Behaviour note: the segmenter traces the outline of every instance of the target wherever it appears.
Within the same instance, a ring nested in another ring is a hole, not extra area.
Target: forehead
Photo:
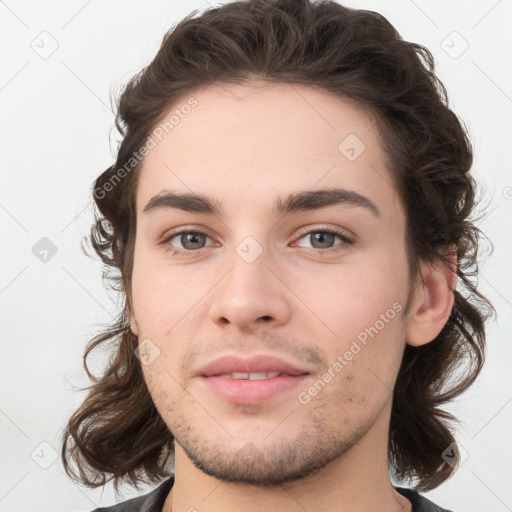
[[[137,210],[139,214],[150,199],[165,190],[200,193],[224,202],[255,203],[268,198],[268,207],[272,206],[272,196],[279,197],[293,191],[330,187],[343,187],[361,193],[380,205],[396,208],[396,194],[383,149],[375,118],[368,110],[357,104],[309,87],[299,85],[256,83],[249,85],[216,84],[190,94],[172,107],[151,136],[155,144],[143,161],[137,192]],[[173,123],[163,124],[172,117]]]

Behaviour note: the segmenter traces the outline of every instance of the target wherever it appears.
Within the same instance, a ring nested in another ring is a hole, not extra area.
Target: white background
[[[0,207],[2,263],[0,267],[1,346],[0,445],[0,511],[9,512],[85,511],[116,502],[111,485],[94,491],[76,486],[64,473],[59,459],[44,470],[35,461],[51,463],[52,448],[60,452],[59,436],[67,418],[85,396],[74,388],[87,385],[81,359],[86,342],[111,320],[116,311],[115,296],[102,287],[100,262],[81,253],[79,240],[88,234],[91,220],[91,188],[94,178],[113,162],[117,136],[109,97],[154,57],[165,31],[192,10],[209,8],[207,1],[111,2],[96,0],[50,2],[0,1],[0,42],[1,170]],[[481,288],[497,307],[498,317],[488,330],[489,346],[487,364],[476,385],[449,409],[461,418],[458,439],[469,456],[454,477],[428,496],[446,508],[470,512],[512,510],[510,429],[512,414],[511,358],[512,278],[507,258],[512,252],[510,229],[512,206],[512,178],[510,171],[512,85],[510,64],[512,1],[350,0],[345,5],[381,12],[405,38],[426,45],[434,54],[439,75],[448,89],[452,107],[469,127],[475,150],[474,175],[480,180],[489,214],[479,224],[494,244],[494,254],[481,266]],[[49,237],[58,252],[44,264],[31,250],[42,237]],[[32,47],[50,49],[59,44],[53,55],[42,59]],[[458,58],[452,58],[463,50],[466,41],[469,46]]]

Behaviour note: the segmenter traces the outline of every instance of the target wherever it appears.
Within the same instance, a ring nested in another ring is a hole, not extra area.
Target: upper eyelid
[[[345,235],[348,237],[352,237],[346,228],[336,227],[332,227],[328,225],[320,225],[319,227],[313,228],[307,226],[303,228],[299,229],[299,238],[306,234],[314,232],[331,232],[340,235]]]
[[[174,236],[185,233],[197,233],[204,234],[208,236],[211,236],[208,229],[204,227],[184,227],[182,228],[176,228],[176,230],[166,230],[162,236],[162,238],[166,238]],[[312,232],[325,231],[340,232],[344,233],[348,231],[346,228],[337,227],[333,227],[326,225],[322,225],[315,227],[311,227],[307,226],[298,229],[301,236],[308,233]]]
[[[343,230],[336,229],[330,228],[319,228],[315,229],[308,229],[304,232],[303,232],[295,238],[293,242],[294,244],[301,240],[305,236],[309,235],[316,232],[327,232],[339,237],[343,243],[339,245],[347,245],[347,244],[352,245],[355,243],[355,237],[347,233]],[[336,249],[334,248],[339,246],[337,245],[333,247],[325,249],[326,251]]]

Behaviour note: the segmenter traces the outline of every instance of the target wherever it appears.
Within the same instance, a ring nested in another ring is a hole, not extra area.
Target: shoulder
[[[453,512],[446,509],[440,507],[417,492],[411,489],[395,487],[396,491],[406,497],[412,504],[412,512]]]
[[[111,506],[98,508],[91,512],[161,512],[163,506],[168,494],[173,486],[174,481],[174,477],[170,477],[162,482],[154,489],[145,495],[139,496]]]

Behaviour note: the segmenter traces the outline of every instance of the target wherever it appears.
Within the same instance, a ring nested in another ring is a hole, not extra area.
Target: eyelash
[[[334,254],[346,250],[346,245],[354,245],[354,240],[346,236],[343,232],[330,228],[321,227],[311,230],[302,232],[296,240],[301,240],[304,236],[316,233],[325,233],[337,236],[344,242],[331,248],[320,249],[310,248],[312,249],[304,248],[308,251],[321,256],[327,253]],[[209,236],[204,231],[188,229],[185,229],[173,232],[164,237],[164,239],[158,244],[163,246],[164,251],[170,253],[174,256],[183,256],[187,257],[199,253],[203,248],[195,250],[182,250],[174,248],[169,245],[170,240],[182,234],[195,234]]]

